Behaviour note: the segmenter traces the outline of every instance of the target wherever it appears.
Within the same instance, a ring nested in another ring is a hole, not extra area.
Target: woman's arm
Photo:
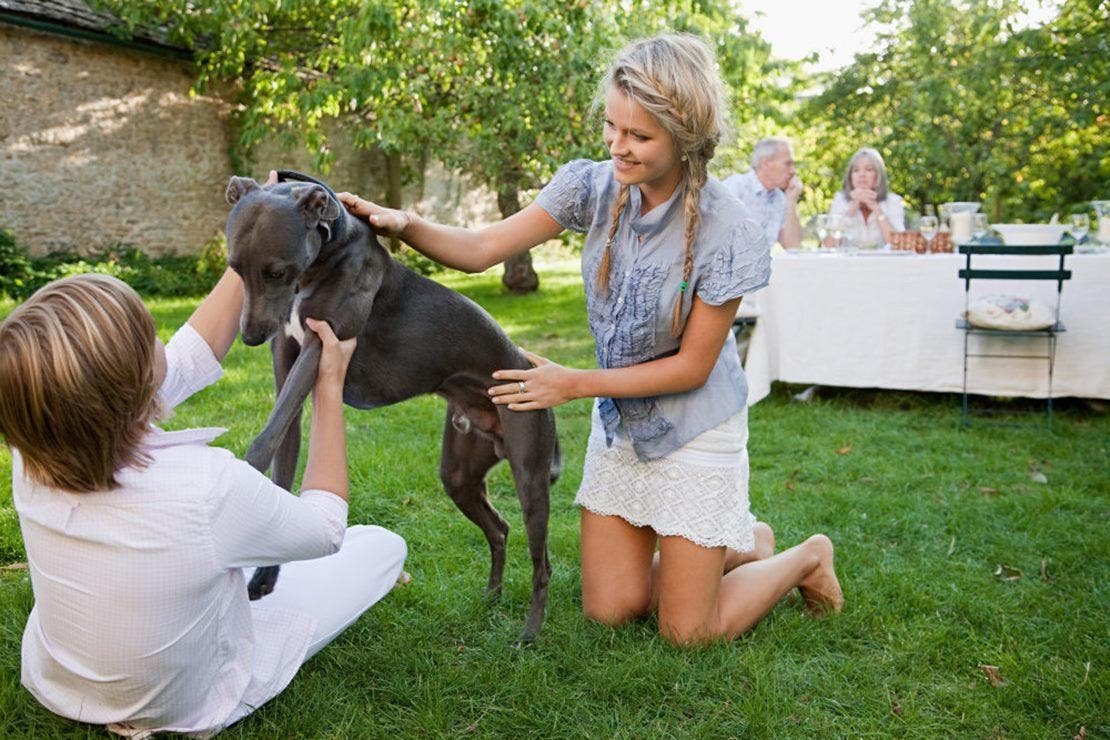
[[[627,367],[589,370],[566,368],[529,352],[529,359],[537,366],[526,370],[498,370],[493,375],[494,379],[514,382],[493,387],[488,391],[496,404],[507,404],[511,410],[529,411],[556,406],[576,398],[591,397],[623,398],[652,396],[683,392],[704,385],[714,367],[741,300],[737,298],[718,306],[711,306],[695,296],[678,352],[671,356]],[[525,382],[525,393],[520,392],[520,381]]]
[[[187,321],[208,344],[218,362],[222,362],[237,334],[239,320],[243,299],[241,278],[229,268],[225,272],[212,290],[198,306]]]
[[[897,196],[891,195],[886,199],[878,204],[874,212],[879,225],[883,241],[886,245],[891,243],[895,232],[904,231],[904,215],[901,201]]]
[[[449,267],[467,272],[480,272],[517,254],[560,234],[564,230],[543,208],[534,203],[503,220],[478,230],[446,226],[429,221],[410,211],[387,209],[350,193],[338,193],[339,198],[353,215],[367,219],[376,232],[384,236],[396,236],[426,256]]]
[[[311,318],[306,318],[307,327],[319,336],[322,346],[317,378],[313,392],[312,413],[307,461],[302,480],[301,490],[324,490],[335,494],[344,500],[348,500],[349,483],[343,408],[343,387],[347,368],[356,344],[356,337],[339,342],[328,323]]]
[[[802,228],[797,210],[798,201],[803,190],[803,185],[799,178],[793,177],[785,190],[785,219],[779,233],[779,242],[783,248],[796,248],[801,244]]]
[[[342,383],[356,339],[339,342],[327,323],[308,318],[305,323],[319,335],[323,346],[313,400],[309,453],[299,497],[291,495],[241,460],[225,468],[221,489],[227,492],[221,499],[212,528],[218,556],[223,567],[241,567],[277,564],[295,560],[321,557],[336,552],[343,541],[348,511],[348,477],[342,405]]]

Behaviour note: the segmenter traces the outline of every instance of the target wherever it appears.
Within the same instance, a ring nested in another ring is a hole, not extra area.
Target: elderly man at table
[[[795,172],[792,149],[788,140],[777,137],[761,139],[753,148],[751,156],[751,169],[743,173],[730,176],[723,181],[727,189],[749,208],[751,217],[759,223],[766,237],[768,249],[772,248],[777,240],[785,249],[800,246],[802,229],[797,210],[797,203],[802,190],[802,184]]]

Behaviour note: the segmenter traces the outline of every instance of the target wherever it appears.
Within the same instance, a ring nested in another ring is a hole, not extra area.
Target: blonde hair
[[[160,411],[155,385],[155,323],[137,294],[120,280],[105,275],[87,274],[58,280],[39,290],[0,324],[0,432],[8,445],[21,451],[27,476],[37,483],[76,493],[118,488],[116,473],[125,466],[142,466],[150,461],[139,447],[142,436]]]
[[[675,337],[682,332],[682,305],[693,264],[693,243],[699,224],[701,191],[708,178],[708,165],[727,129],[727,109],[722,81],[717,73],[714,53],[700,38],[689,34],[664,34],[634,42],[620,52],[610,66],[600,85],[599,99],[613,90],[619,90],[644,108],[672,138],[683,172],[679,185],[684,194],[685,250],[682,285],[672,313],[671,332]],[[613,204],[610,229],[597,275],[597,285],[603,290],[608,290],[611,265],[611,245],[619,227],[620,218],[629,200],[629,186],[623,184]]]

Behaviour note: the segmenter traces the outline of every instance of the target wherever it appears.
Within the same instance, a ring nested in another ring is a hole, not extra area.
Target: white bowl
[[[1049,246],[1057,244],[1067,229],[1066,225],[1060,224],[992,224],[992,228],[998,232],[1007,246]]]
[[[968,212],[977,213],[982,203],[978,202],[949,202],[941,205],[948,207],[947,208],[950,213],[959,213]]]

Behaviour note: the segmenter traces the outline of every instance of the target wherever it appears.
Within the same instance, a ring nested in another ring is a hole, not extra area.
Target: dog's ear
[[[310,185],[294,188],[291,192],[306,220],[306,224],[311,228],[322,226],[330,233],[330,224],[340,216],[340,207],[334,198],[322,187],[318,185]]]
[[[250,178],[232,176],[229,181],[225,194],[225,198],[228,204],[233,206],[247,193],[260,187],[256,181]]]

